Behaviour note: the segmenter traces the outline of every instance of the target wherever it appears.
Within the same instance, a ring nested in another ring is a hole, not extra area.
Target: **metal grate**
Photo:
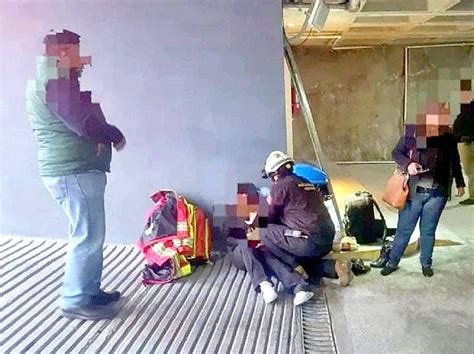
[[[0,349],[2,353],[35,352],[54,353],[58,352],[145,353],[291,353],[314,352],[312,348],[325,348],[329,346],[315,347],[314,334],[325,336],[331,331],[327,316],[320,317],[327,308],[323,294],[319,293],[315,302],[295,311],[290,295],[284,294],[275,305],[265,305],[260,297],[256,296],[245,273],[233,268],[226,257],[211,265],[199,267],[192,275],[167,285],[143,287],[140,282],[140,273],[143,261],[138,251],[132,246],[106,245],[105,253],[103,284],[105,288],[120,290],[124,295],[119,316],[113,320],[95,321],[84,321],[62,318],[55,312],[63,273],[63,259],[66,253],[66,241],[19,238],[3,238],[0,242],[1,266],[1,326]],[[304,339],[304,350],[302,336],[306,333],[312,336]],[[322,331],[323,324],[329,327]],[[319,318],[312,319],[313,314]]]
[[[302,308],[303,337],[305,353],[337,353],[332,328],[330,316],[325,295],[321,287],[317,287],[316,290],[315,301],[310,302]]]

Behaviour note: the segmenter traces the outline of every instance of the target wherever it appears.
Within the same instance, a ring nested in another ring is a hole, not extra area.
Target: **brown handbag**
[[[409,176],[398,169],[397,169],[393,175],[390,178],[387,183],[382,200],[392,207],[399,209],[403,209],[407,202],[409,193],[408,180]]]

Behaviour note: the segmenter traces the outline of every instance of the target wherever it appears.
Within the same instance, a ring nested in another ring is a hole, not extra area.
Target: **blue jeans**
[[[420,261],[422,267],[431,267],[432,263],[432,255],[435,242],[435,232],[442,212],[447,201],[447,197],[443,194],[441,190],[434,190],[428,193],[422,193],[416,192],[416,187],[414,191],[410,191],[410,198],[405,208],[399,212],[398,223],[394,241],[393,247],[390,253],[388,264],[393,267],[397,267],[419,219],[420,221],[420,250],[421,248]]]
[[[105,236],[105,218],[104,197],[106,182],[105,172],[98,171],[55,177],[43,177],[43,182],[53,197],[63,209],[69,221],[69,240],[61,300],[61,308],[86,305],[91,303],[91,296],[98,294],[100,289],[103,263],[103,247]]]

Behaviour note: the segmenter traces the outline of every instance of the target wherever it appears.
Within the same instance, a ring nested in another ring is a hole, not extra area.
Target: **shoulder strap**
[[[371,195],[372,202],[373,200],[374,205],[378,212],[381,218],[384,228],[383,236],[382,237],[382,241],[384,241],[387,236],[387,228],[386,221],[382,213],[378,204],[375,199]]]

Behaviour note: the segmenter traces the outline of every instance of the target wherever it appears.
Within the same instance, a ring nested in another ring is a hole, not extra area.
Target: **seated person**
[[[337,262],[333,260],[326,260],[322,258],[331,251],[335,234],[335,228],[317,188],[306,180],[297,176],[293,172],[294,161],[281,151],[274,151],[269,154],[265,164],[265,173],[273,182],[267,201],[269,202],[269,225],[262,233],[262,242],[270,252],[285,264],[307,278],[307,274],[302,264],[315,276],[334,278],[338,278],[341,286],[346,286],[350,283],[354,276],[351,269],[352,265],[350,261]]]
[[[308,283],[304,280],[302,276],[293,270],[287,265],[282,262],[263,247],[252,248],[248,248],[246,240],[240,240],[229,238],[228,242],[230,250],[229,254],[232,262],[238,269],[247,271],[250,276],[255,291],[261,293],[265,303],[271,303],[278,299],[278,295],[271,280],[271,276],[276,277],[282,284],[285,289],[292,291],[295,296],[293,301],[295,306],[301,305],[309,300],[314,296],[313,292],[309,291]]]

